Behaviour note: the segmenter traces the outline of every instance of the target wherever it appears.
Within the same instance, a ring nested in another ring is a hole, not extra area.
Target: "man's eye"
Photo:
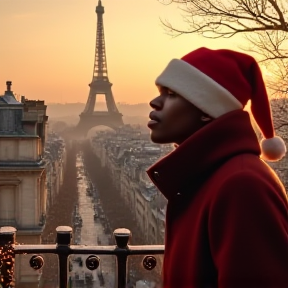
[[[169,96],[177,96],[177,93],[173,92],[175,91],[168,90],[167,93]]]
[[[170,95],[175,95],[177,93],[173,92],[175,91],[167,90],[167,93]]]

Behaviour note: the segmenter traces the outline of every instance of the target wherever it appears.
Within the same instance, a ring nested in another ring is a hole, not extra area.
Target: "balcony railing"
[[[100,264],[100,258],[98,255],[116,255],[116,283],[115,287],[122,288],[127,287],[127,261],[129,256],[144,255],[142,263],[145,269],[150,270],[155,268],[157,260],[154,256],[164,254],[164,245],[129,245],[129,240],[131,236],[130,230],[123,228],[116,229],[113,233],[115,239],[116,245],[99,246],[79,245],[72,245],[72,228],[68,226],[60,226],[56,228],[56,244],[16,245],[16,230],[13,226],[0,227],[0,287],[8,288],[14,280],[14,267],[16,254],[32,254],[29,262],[31,267],[36,270],[41,269],[44,264],[44,260],[41,254],[51,253],[57,255],[59,271],[58,284],[59,288],[68,288],[68,257],[73,254],[83,255],[87,255],[86,266],[89,270],[94,270],[98,268]]]

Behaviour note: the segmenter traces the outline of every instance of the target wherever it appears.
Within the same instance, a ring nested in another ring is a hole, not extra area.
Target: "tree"
[[[196,33],[202,35],[203,37],[215,39],[220,38],[230,38],[237,34],[242,34],[247,40],[248,45],[241,48],[255,53],[260,63],[267,66],[271,73],[274,79],[267,82],[267,86],[271,89],[273,93],[287,95],[288,91],[288,27],[288,0],[186,0],[157,0],[166,5],[174,3],[180,4],[178,8],[183,12],[183,20],[186,25],[184,28],[178,28],[173,25],[167,20],[160,20],[168,32],[174,36],[190,33]]]
[[[276,115],[276,117],[273,117],[275,130],[277,131],[277,135],[282,137],[286,143],[287,145],[288,141],[288,120],[287,122],[288,114],[288,103],[287,98],[282,98],[284,97],[276,98],[276,97],[270,100],[273,115]],[[286,157],[282,160],[278,162],[273,163],[269,163],[275,171],[279,176],[283,183],[286,188],[287,194],[288,192],[288,158],[286,154]]]

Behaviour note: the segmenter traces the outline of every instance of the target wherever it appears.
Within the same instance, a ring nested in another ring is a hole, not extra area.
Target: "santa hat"
[[[212,50],[205,48],[200,48],[191,52],[180,59],[172,59],[165,69],[156,80],[156,85],[160,85],[168,88],[185,98],[202,111],[214,118],[217,118],[231,111],[244,108],[248,101],[251,100],[251,110],[255,120],[261,131],[264,138],[261,142],[262,158],[269,161],[277,161],[284,157],[286,152],[286,147],[282,138],[275,136],[269,101],[265,86],[260,69],[254,58],[248,55],[234,51],[224,49],[216,50]]]

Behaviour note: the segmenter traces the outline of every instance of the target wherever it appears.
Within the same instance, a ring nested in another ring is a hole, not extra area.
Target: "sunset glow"
[[[0,33],[2,41],[0,48],[0,94],[4,93],[6,80],[12,80],[12,90],[19,95],[24,95],[30,99],[41,99],[48,103],[86,102],[89,91],[88,85],[92,79],[96,33],[96,15],[95,10],[98,0],[37,0],[0,0]],[[156,0],[101,0],[105,8],[104,25],[109,80],[113,83],[112,89],[116,102],[137,103],[147,102],[156,95],[157,91],[153,81],[172,58],[180,58],[192,50],[202,46],[213,48],[230,48],[239,50],[240,37],[227,40],[210,40],[191,34],[173,38],[166,33],[159,19],[168,19],[175,23],[181,20],[180,13],[175,5],[164,6]]]

